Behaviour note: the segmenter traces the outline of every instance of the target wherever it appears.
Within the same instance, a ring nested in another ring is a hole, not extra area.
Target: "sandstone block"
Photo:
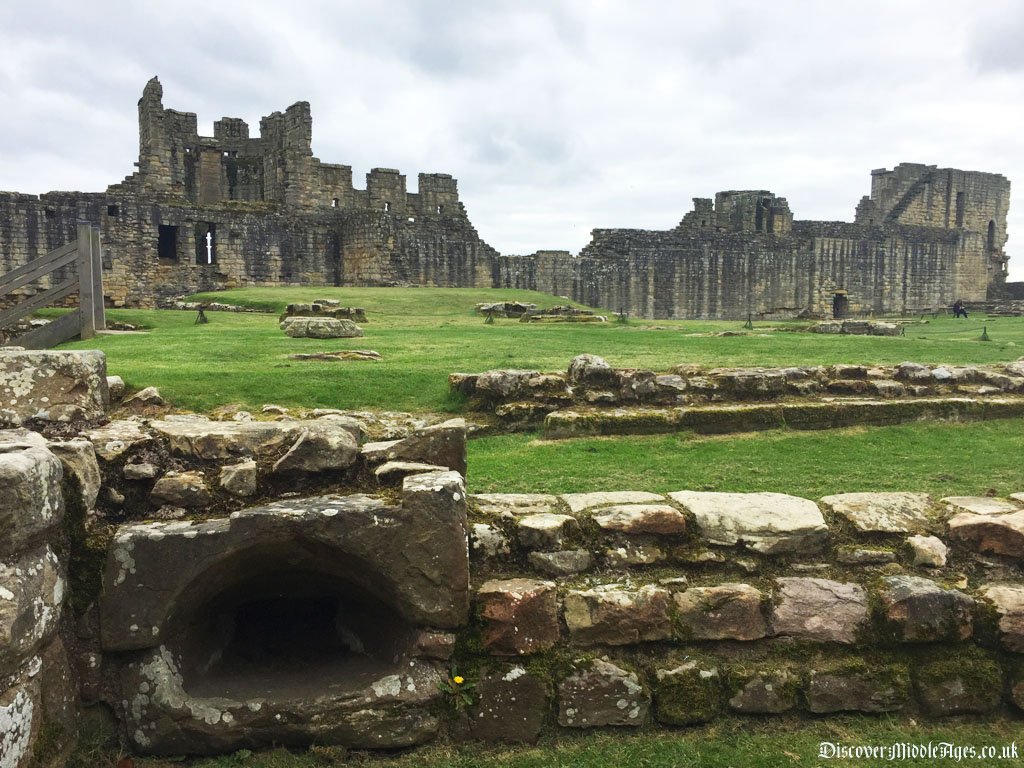
[[[914,669],[914,688],[921,707],[927,715],[938,717],[963,714],[984,714],[998,707],[1003,687],[1001,670],[996,662],[979,654],[965,654],[951,657],[946,654],[942,654],[920,664]]]
[[[476,377],[474,394],[486,400],[495,401],[500,401],[514,398],[528,391],[528,381],[541,374],[538,370],[511,370],[494,370],[485,372]]]
[[[982,597],[993,604],[999,616],[998,625],[1001,643],[1007,650],[1018,653],[1024,653],[1024,586],[1007,584],[990,584],[982,587],[979,591]]]
[[[527,672],[525,668],[517,665],[486,672],[477,683],[475,690],[475,701],[470,711],[473,738],[494,743],[534,743],[539,737],[548,703],[549,692],[546,681],[538,675]]]
[[[736,711],[748,714],[774,714],[789,711],[796,707],[799,687],[799,678],[787,670],[775,670],[756,673],[742,681],[738,690],[729,700],[729,706]]]
[[[406,476],[433,471],[446,471],[447,467],[408,461],[388,461],[375,469],[374,474],[377,484],[383,487],[394,486],[400,486]]]
[[[325,420],[317,420],[317,426],[304,429],[285,454],[273,465],[272,472],[276,474],[301,473],[315,473],[325,471],[344,469],[353,465],[356,461],[359,453],[358,439],[346,425],[339,429],[321,425],[333,423]]]
[[[671,725],[689,725],[710,722],[722,711],[723,686],[717,668],[707,665],[701,665],[696,661],[689,661],[672,670],[659,669],[656,673],[657,681],[654,692],[655,718],[660,723]]]
[[[406,437],[397,441],[388,451],[388,459],[433,464],[457,471],[465,477],[467,472],[466,455],[466,423],[464,419],[458,418],[415,430]]]
[[[258,472],[256,460],[248,459],[238,463],[221,467],[219,474],[219,484],[222,490],[234,496],[245,497],[254,495],[257,491]]]
[[[628,504],[618,505],[600,509],[594,517],[595,523],[603,530],[620,532],[630,534],[654,534],[671,535],[686,533],[686,518],[681,512],[666,504]]]
[[[153,479],[159,475],[160,471],[154,464],[147,462],[141,463],[130,463],[125,465],[122,472],[124,479],[132,481]]]
[[[47,531],[61,522],[64,510],[63,499],[60,486],[63,474],[61,462],[47,449],[45,440],[37,434],[20,430],[0,431],[0,557],[16,555]]]
[[[151,427],[167,441],[172,454],[185,458],[202,461],[217,461],[230,460],[240,457],[271,457],[290,449],[305,434],[323,436],[323,440],[310,437],[308,449],[325,448],[334,443],[345,446],[334,460],[336,465],[349,460],[350,444],[358,444],[361,431],[359,423],[354,419],[338,416],[321,419],[285,421],[220,422],[197,416],[170,416],[162,420],[153,422]],[[299,455],[304,455],[308,452],[302,449]],[[347,441],[342,435],[349,435]]]
[[[574,493],[564,494],[560,497],[569,507],[573,515],[588,509],[617,505],[663,503],[665,498],[658,494],[640,491],[614,491],[608,492]]]
[[[595,659],[580,666],[574,674],[562,680],[558,687],[559,710],[558,723],[564,727],[587,728],[607,726],[629,726],[638,727],[643,724],[650,705],[649,695],[635,672],[631,672],[603,659]]]
[[[167,404],[157,387],[148,386],[124,399],[122,405],[126,408],[143,409],[147,407],[158,407]]]
[[[143,431],[139,422],[131,420],[114,420],[103,426],[86,431],[84,436],[92,442],[98,458],[105,462],[113,462],[134,449],[152,444],[155,439],[147,432]]]
[[[655,545],[630,542],[626,542],[618,546],[605,549],[604,556],[606,566],[610,568],[619,568],[652,565],[663,562],[667,559],[667,554],[662,548]]]
[[[481,514],[491,517],[524,517],[529,515],[553,512],[556,508],[558,499],[555,495],[541,494],[475,494],[470,497],[473,504]]]
[[[1002,515],[1021,511],[1021,505],[1012,500],[983,496],[954,496],[941,499],[953,514],[968,513],[978,515]]]
[[[550,576],[569,576],[585,572],[593,566],[593,557],[589,551],[583,550],[564,550],[555,552],[529,552],[528,557],[529,564],[540,572]]]
[[[74,478],[78,493],[78,500],[85,511],[94,509],[101,484],[101,477],[95,450],[91,442],[85,439],[76,438],[68,441],[49,441],[46,446],[61,462],[65,479]]]
[[[0,677],[12,672],[54,636],[61,615],[67,586],[63,567],[49,545],[44,545],[0,564]]]
[[[111,375],[107,377],[107,384],[110,401],[112,403],[119,402],[126,395],[126,386],[121,376]]]
[[[973,616],[974,600],[958,590],[947,590],[928,579],[911,576],[892,576],[883,578],[879,596],[887,622],[895,638],[903,642],[959,641],[970,637],[973,631]]]
[[[710,543],[729,546],[740,544],[754,551],[764,554],[803,553],[819,551],[826,541],[828,530],[818,506],[812,501],[778,493],[726,493],[682,491],[669,496],[693,515],[702,534]]]
[[[542,550],[555,550],[561,548],[565,537],[579,528],[576,518],[568,515],[548,513],[541,513],[521,518],[518,522],[518,537],[521,544],[527,548]]]
[[[69,421],[77,419],[98,419],[104,416],[109,399],[105,353],[95,350],[40,350],[0,349],[0,400],[11,421],[21,421],[32,418],[50,421]]]
[[[849,493],[823,497],[821,501],[831,511],[848,519],[858,530],[868,532],[908,533],[920,530],[928,524],[931,499],[927,494],[913,493]]]
[[[510,542],[504,532],[496,526],[488,524],[476,523],[471,525],[470,532],[470,542],[471,554],[482,559],[491,559],[507,557],[511,552]]]
[[[950,538],[959,541],[980,552],[991,553],[1020,558],[1024,557],[1024,510],[1008,514],[974,514],[968,513],[958,514],[949,520],[948,525]]]
[[[568,368],[567,379],[570,385],[593,389],[612,389],[618,387],[618,376],[616,372],[603,358],[589,354],[580,354],[571,360]]]
[[[747,584],[723,584],[712,587],[695,587],[682,592],[676,592],[673,597],[677,611],[678,635],[682,640],[754,640],[766,637],[768,629],[763,610],[763,595],[759,590]]]
[[[624,645],[671,638],[671,624],[669,616],[670,597],[668,590],[648,585],[634,591],[612,587],[568,591],[564,600],[564,616],[572,643],[583,646],[600,645]]]
[[[772,633],[822,642],[849,644],[856,642],[859,634],[869,619],[867,592],[858,585],[817,578],[785,577],[776,580],[777,592],[771,618]]]
[[[477,592],[477,602],[480,615],[484,622],[482,634],[484,646],[494,655],[525,655],[550,648],[558,642],[560,632],[558,620],[556,588],[554,582],[523,579],[509,579],[486,581]]]
[[[287,336],[295,338],[313,338],[320,339],[361,337],[364,335],[362,329],[350,320],[322,317],[305,317],[297,316],[286,318],[280,323],[280,327]]]
[[[805,693],[809,711],[819,714],[846,711],[873,713],[897,711],[903,708],[909,700],[910,678],[907,668],[897,664],[873,666],[859,660],[811,671]]]
[[[912,536],[906,539],[911,551],[913,565],[937,568],[946,566],[948,548],[940,539],[934,536]]]
[[[207,506],[213,501],[203,473],[196,471],[187,472],[168,472],[155,483],[150,495],[151,502],[157,505],[168,505],[180,507],[202,507]]]

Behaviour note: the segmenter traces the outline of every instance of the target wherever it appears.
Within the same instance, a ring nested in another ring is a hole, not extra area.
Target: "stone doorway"
[[[836,291],[833,296],[832,309],[833,319],[839,320],[846,319],[850,316],[849,309],[849,298],[846,291]]]

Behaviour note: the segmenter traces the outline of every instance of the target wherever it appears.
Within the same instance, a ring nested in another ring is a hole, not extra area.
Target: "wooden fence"
[[[98,331],[106,328],[102,281],[102,258],[99,228],[80,221],[77,232],[77,240],[0,276],[0,303],[14,292],[62,268],[75,264],[76,275],[37,293],[0,312],[0,328],[8,327],[39,309],[63,300],[77,291],[79,298],[79,308],[47,324],[29,331],[9,341],[10,344],[35,349],[47,348],[76,337],[92,339]]]

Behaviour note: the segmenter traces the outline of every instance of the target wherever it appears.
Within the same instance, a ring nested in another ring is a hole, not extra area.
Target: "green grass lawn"
[[[475,372],[495,368],[565,369],[572,356],[586,351],[603,356],[615,366],[664,370],[683,362],[713,366],[923,362],[984,363],[1015,359],[1024,353],[1024,318],[999,318],[987,322],[991,342],[977,341],[984,320],[955,321],[948,317],[909,327],[906,337],[844,337],[756,330],[750,335],[731,337],[699,335],[743,328],[740,322],[650,321],[632,319],[628,324],[524,324],[509,319],[487,324],[472,309],[477,302],[512,299],[550,305],[562,301],[545,294],[510,290],[407,288],[254,288],[201,295],[203,299],[283,310],[287,303],[323,297],[366,308],[365,338],[328,340],[290,339],[278,329],[275,316],[209,312],[210,324],[196,326],[192,312],[136,310],[110,311],[109,318],[151,327],[149,334],[109,336],[68,344],[67,348],[100,348],[107,352],[110,373],[121,375],[130,387],[157,386],[174,405],[200,411],[233,402],[252,408],[270,402],[296,406],[428,411],[454,410],[460,406],[448,397],[446,376],[453,371]],[[381,362],[313,362],[288,360],[287,354],[339,349],[373,349],[385,356]]]
[[[926,745],[947,742],[957,747],[1000,748],[1017,743],[1018,755],[1024,754],[1019,722],[1002,720],[970,723],[955,722],[918,724],[907,718],[833,717],[827,720],[805,721],[749,719],[723,722],[711,727],[639,734],[608,731],[580,736],[544,740],[537,747],[489,748],[476,745],[425,748],[400,756],[383,757],[360,753],[350,755],[347,761],[335,760],[329,750],[290,753],[283,749],[253,754],[247,752],[193,763],[194,768],[310,768],[335,765],[379,766],[386,768],[617,768],[793,768],[817,766],[860,768],[888,765],[927,766],[999,766],[1020,764],[1021,759],[921,759],[893,760],[858,758],[818,759],[821,742],[848,747],[884,747],[905,743]],[[170,768],[180,761],[136,760],[137,768]]]
[[[774,491],[812,498],[843,492],[900,490],[930,493],[937,498],[952,495],[980,495],[993,488],[1000,495],[1024,491],[1024,419],[1009,419],[965,424],[924,422],[885,427],[862,427],[825,431],[775,431],[711,437],[682,434],[549,441],[522,434],[478,438],[470,443],[468,481],[471,492],[575,492],[631,489],[666,493],[683,489],[734,492]]]

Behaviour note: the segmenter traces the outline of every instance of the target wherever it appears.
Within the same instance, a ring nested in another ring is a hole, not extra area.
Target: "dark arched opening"
[[[238,700],[272,696],[277,700],[309,700],[313,690],[336,693],[360,691],[379,677],[395,673],[410,644],[412,630],[397,610],[377,589],[368,588],[365,580],[351,576],[349,569],[368,571],[365,564],[347,562],[344,553],[332,552],[328,556],[291,543],[236,555],[214,567],[183,599],[170,621],[166,644],[178,658],[183,688],[191,697],[223,697]]]
[[[995,251],[996,249],[995,239],[996,235],[996,228],[994,220],[989,221],[987,235],[987,249],[990,251]]]

